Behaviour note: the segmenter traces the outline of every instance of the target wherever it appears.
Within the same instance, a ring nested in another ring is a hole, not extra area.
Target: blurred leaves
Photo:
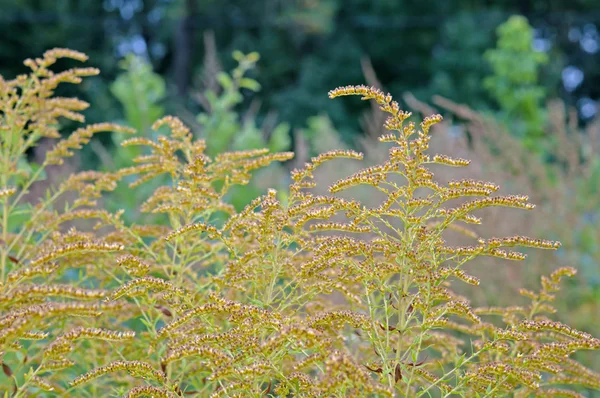
[[[120,74],[115,81],[110,85],[111,92],[119,101],[124,109],[126,119],[128,124],[140,132],[148,132],[152,123],[164,115],[164,108],[159,104],[165,98],[166,92],[166,84],[163,78],[152,70],[152,66],[141,58],[130,53],[120,64],[125,73]]]
[[[293,24],[307,33],[311,34],[327,34],[332,32],[335,28],[335,15],[342,5],[339,1],[333,0],[301,0],[290,6],[282,16],[280,20],[280,23]]]
[[[522,137],[528,149],[540,152],[542,148],[538,140],[544,136],[545,122],[545,116],[542,102],[546,94],[546,90],[539,84],[538,77],[540,67],[548,62],[548,57],[546,53],[536,52],[533,48],[533,29],[529,24],[526,18],[521,16],[513,16],[497,28],[498,38],[497,47],[486,51],[484,55],[492,68],[493,74],[483,80],[483,84],[500,106],[504,119],[516,128],[516,134]]]

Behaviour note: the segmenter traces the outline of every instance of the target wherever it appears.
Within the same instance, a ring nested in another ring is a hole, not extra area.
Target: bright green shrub
[[[0,336],[4,376],[0,381],[7,395],[167,397],[186,396],[448,396],[581,396],[562,386],[600,387],[598,374],[569,358],[575,351],[600,348],[600,340],[549,319],[560,279],[576,271],[565,267],[542,279],[540,291],[521,291],[530,304],[505,308],[471,308],[467,299],[452,292],[453,283],[480,284],[460,268],[471,259],[489,256],[521,261],[526,256],[511,249],[517,246],[556,249],[559,243],[519,236],[475,240],[472,246],[456,247],[446,245],[445,234],[456,232],[472,235],[467,226],[482,221],[471,212],[492,206],[532,209],[525,196],[494,196],[496,184],[470,180],[438,182],[427,166],[467,166],[467,160],[427,154],[430,128],[442,118],[434,114],[417,127],[389,96],[373,88],[351,86],[330,91],[330,96],[355,95],[374,100],[390,115],[385,125],[390,132],[379,139],[392,144],[387,161],[344,178],[329,187],[331,195],[319,196],[309,193],[320,165],[341,158],[361,159],[363,155],[349,150],[328,152],[315,157],[301,169],[294,170],[284,204],[273,189],[238,212],[225,199],[233,186],[247,184],[253,171],[292,157],[291,153],[272,153],[259,149],[206,155],[206,141],[196,139],[179,120],[168,116],[156,122],[154,127],[168,126],[170,133],[155,140],[136,136],[122,143],[146,148],[133,165],[114,174],[86,172],[72,176],[36,206],[19,205],[23,194],[39,174],[20,176],[14,164],[41,136],[56,137],[57,116],[83,120],[76,112],[88,106],[80,101],[50,97],[58,82],[78,82],[82,76],[97,73],[95,69],[75,69],[54,75],[47,69],[57,57],[86,58],[80,53],[53,49],[40,60],[26,62],[33,68],[31,76],[0,82],[2,145],[2,252]],[[167,215],[168,225],[126,225],[119,216],[93,207],[101,191],[113,189],[117,180],[130,174],[138,177],[132,188],[163,174],[170,180],[139,205],[142,211]],[[83,128],[58,143],[41,168],[60,161],[101,129],[124,130],[110,124]],[[383,202],[374,209],[334,194],[361,186],[383,194]],[[54,198],[71,188],[82,196],[64,209],[53,209]],[[97,228],[82,233],[75,220],[97,218]],[[13,222],[12,214],[27,213],[27,221]]]
[[[492,75],[485,78],[483,82],[485,87],[500,106],[505,120],[516,127],[514,133],[521,137],[529,150],[540,151],[542,147],[540,140],[544,137],[544,128],[546,119],[542,102],[545,97],[546,93],[543,87],[539,85],[539,68],[548,62],[547,54],[533,50],[533,29],[529,24],[526,18],[521,16],[513,16],[497,28],[498,37],[497,48],[486,51],[485,56],[492,69]]]
[[[124,109],[125,117],[129,125],[141,133],[145,133],[149,132],[153,122],[163,116],[165,111],[160,102],[164,100],[166,95],[166,83],[163,78],[152,70],[152,65],[144,59],[130,54],[120,64],[124,71],[117,78],[110,86],[111,92],[119,101]]]

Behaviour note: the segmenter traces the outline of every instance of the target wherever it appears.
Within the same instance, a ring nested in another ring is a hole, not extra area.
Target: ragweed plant
[[[330,91],[330,97],[356,95],[375,100],[389,116],[382,142],[391,143],[388,160],[333,183],[328,196],[313,193],[319,167],[340,158],[362,159],[362,154],[350,150],[325,152],[291,173],[292,183],[287,192],[269,191],[239,211],[227,201],[232,187],[249,183],[252,171],[292,157],[293,153],[272,153],[258,149],[207,155],[207,142],[198,139],[177,119],[169,116],[156,122],[153,128],[167,127],[170,133],[155,139],[135,137],[122,142],[126,146],[140,146],[143,152],[132,161],[136,164],[112,174],[89,172],[69,178],[69,186],[84,196],[64,212],[33,211],[30,220],[40,220],[38,229],[18,235],[30,225],[11,224],[11,217],[5,219],[3,255],[1,335],[3,367],[15,396],[40,395],[155,397],[203,396],[222,397],[299,396],[303,397],[466,396],[580,396],[569,385],[599,388],[599,375],[569,358],[574,351],[600,348],[600,340],[549,319],[560,279],[576,271],[565,267],[542,279],[540,291],[521,291],[531,304],[506,308],[471,308],[467,299],[452,292],[453,283],[479,284],[479,280],[466,274],[461,266],[481,256],[523,261],[525,256],[513,247],[556,249],[559,243],[519,236],[475,240],[471,246],[457,247],[445,243],[446,234],[458,232],[472,236],[467,225],[482,222],[473,212],[491,205],[532,210],[525,196],[494,196],[499,187],[492,183],[470,180],[437,182],[428,165],[467,166],[467,160],[427,154],[431,127],[441,119],[438,115],[427,118],[417,127],[390,97],[373,88],[351,86]],[[138,225],[125,223],[117,214],[92,209],[99,191],[113,188],[123,176],[135,176],[131,190],[157,177],[169,181],[141,203],[140,211],[163,215],[167,223]],[[18,123],[19,107],[32,102],[9,82],[3,92],[11,92],[2,121],[4,130],[26,140],[36,123]],[[360,186],[382,194],[385,199],[375,208],[339,195],[343,191],[349,194]],[[92,231],[60,230],[60,224],[78,218],[99,218],[98,229]],[[61,156],[90,138],[81,133],[59,145]],[[36,63],[30,84],[35,86],[48,69],[43,60]],[[8,177],[3,196],[4,210],[18,188],[10,188]],[[28,112],[27,121],[37,121],[39,106]],[[50,118],[43,131],[57,122]]]

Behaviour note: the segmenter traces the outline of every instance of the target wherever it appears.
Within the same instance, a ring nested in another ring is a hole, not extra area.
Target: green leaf
[[[254,63],[258,62],[260,58],[260,56],[258,52],[252,52],[248,54],[247,54],[246,58],[248,62]]]
[[[245,57],[243,53],[241,51],[237,50],[234,50],[232,54],[233,59],[237,61],[237,62],[241,62],[243,61]]]
[[[165,110],[157,103],[163,100],[166,94],[166,82],[161,76],[152,70],[152,65],[143,59],[132,55],[130,55],[120,64],[126,71],[120,74],[110,88],[111,93],[118,99],[124,109],[125,117],[129,125],[135,128],[141,133],[145,133],[149,130],[152,123],[157,119],[163,116]]]
[[[261,85],[256,81],[250,78],[242,78],[240,81],[240,85],[241,87],[249,89],[255,92],[257,92],[261,89]]]
[[[218,81],[225,90],[230,90],[233,86],[233,82],[231,78],[227,73],[223,72],[219,72],[217,76]]]

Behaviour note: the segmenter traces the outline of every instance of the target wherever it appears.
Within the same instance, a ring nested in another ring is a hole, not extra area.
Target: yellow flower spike
[[[94,379],[106,374],[124,370],[134,377],[138,377],[147,380],[152,380],[161,383],[165,383],[166,377],[164,373],[153,368],[150,364],[140,361],[115,361],[107,365],[96,368],[74,379],[69,384],[73,387],[86,383]]]

